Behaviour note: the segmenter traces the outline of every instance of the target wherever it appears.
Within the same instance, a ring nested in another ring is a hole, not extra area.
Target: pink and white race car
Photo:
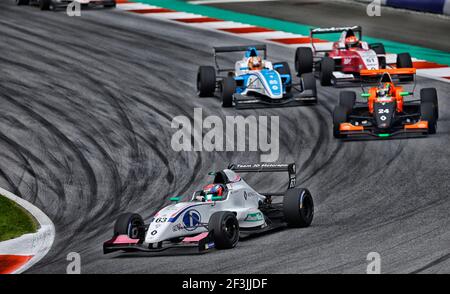
[[[322,86],[338,85],[339,83],[360,82],[360,74],[361,70],[374,70],[385,69],[390,66],[392,66],[391,61],[387,62],[387,56],[383,43],[368,44],[367,42],[362,41],[362,28],[359,26],[343,27],[321,28],[311,29],[310,35],[311,43],[310,47],[301,47],[297,48],[295,58],[295,66],[298,77],[308,73],[315,72],[316,77],[320,80]],[[397,56],[395,67],[399,68],[413,68],[413,63],[409,53],[402,53]],[[339,40],[332,43],[318,39],[314,36],[329,34],[338,34],[341,33]],[[408,82],[413,81],[413,76],[401,77],[401,81]]]
[[[162,251],[170,248],[193,247],[202,252],[212,248],[227,249],[235,247],[240,239],[249,235],[260,234],[287,226],[296,227],[308,227],[313,220],[314,208],[312,196],[308,190],[295,187],[296,177],[295,164],[235,164],[220,172],[209,173],[214,177],[212,181],[202,189],[194,193],[189,201],[181,201],[180,197],[174,197],[170,199],[174,203],[158,211],[147,224],[139,214],[131,213],[126,213],[119,216],[114,226],[113,237],[102,245],[105,254],[116,251],[129,252],[143,251],[148,252]],[[244,173],[289,172],[289,183],[287,191],[280,193],[258,193],[245,182],[237,172]],[[272,201],[275,196],[281,197],[283,201]]]

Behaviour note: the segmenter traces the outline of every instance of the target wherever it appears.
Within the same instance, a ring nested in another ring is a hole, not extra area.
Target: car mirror
[[[363,93],[362,92],[361,97],[366,98],[370,98],[370,94],[368,93]]]
[[[413,95],[413,93],[407,92],[401,92],[400,95],[402,97]]]
[[[223,197],[221,196],[214,196],[210,199],[212,199],[212,201],[219,201],[223,200]]]
[[[178,203],[181,199],[181,197],[179,196],[175,197],[172,197],[168,199],[173,202],[177,202]]]

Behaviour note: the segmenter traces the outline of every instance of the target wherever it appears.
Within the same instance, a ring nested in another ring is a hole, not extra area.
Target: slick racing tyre
[[[221,84],[221,92],[222,106],[225,107],[232,107],[233,105],[233,96],[236,90],[236,82],[233,77],[228,77],[224,78]]]
[[[302,74],[311,73],[313,72],[313,52],[311,48],[298,47],[296,51],[295,56],[295,69],[299,78]]]
[[[210,66],[200,66],[198,71],[197,78],[197,90],[198,96],[203,97],[209,97],[213,96],[216,88],[216,73],[214,67]]]
[[[372,43],[374,44],[370,44],[369,47],[371,49],[378,55],[385,55],[386,53],[385,49],[384,44],[380,43]]]
[[[287,191],[284,197],[283,202],[283,213],[285,218],[288,225],[292,227],[309,227],[313,219],[314,213],[314,206],[313,199],[310,193],[307,189],[297,188],[292,188]]]
[[[437,119],[435,113],[435,108],[433,104],[429,102],[427,102],[421,104],[421,119],[428,122],[428,133],[431,134],[435,134],[437,130]]]
[[[273,64],[275,70],[281,75],[289,75],[291,78],[291,82],[290,80],[289,84],[286,84],[286,93],[290,93],[292,88],[292,77],[290,68],[288,63],[286,62],[279,62],[281,63],[277,63]]]
[[[352,111],[356,101],[356,93],[352,91],[342,91],[341,93],[340,91],[339,104],[339,105],[343,107],[346,111],[347,115],[351,114]]]
[[[311,90],[312,94],[312,96],[316,98],[315,102],[313,103],[317,103],[317,90],[316,80],[313,73],[307,73],[302,76],[302,86],[304,91],[307,90]]]
[[[114,236],[122,235],[126,235],[132,239],[139,239],[142,243],[145,238],[145,226],[144,222],[142,218],[139,214],[129,213],[125,213],[120,215],[116,221],[114,227]]]
[[[208,229],[212,234],[216,249],[229,249],[234,248],[237,244],[239,240],[239,225],[238,221],[236,217],[232,212],[226,211],[222,211],[218,212],[215,212],[211,217],[208,224]]]
[[[27,5],[29,4],[29,0],[15,0],[16,5]]]
[[[320,76],[320,81],[322,86],[331,86],[332,84],[332,80],[333,74],[335,67],[335,62],[332,58],[328,57],[325,57],[321,62],[320,71],[319,78]]]
[[[411,57],[409,53],[401,53],[397,55],[397,68],[412,68],[413,66],[412,58]],[[414,81],[414,75],[407,75],[405,76],[400,76],[399,79],[402,82],[409,82]]]
[[[333,112],[333,136],[336,138],[345,138],[346,136],[341,134],[340,131],[340,125],[343,123],[347,122],[348,115],[347,110],[344,106],[339,105],[337,106],[336,106]]]
[[[425,89],[421,89],[420,95],[421,99],[421,103],[426,103],[428,102],[433,104],[435,111],[435,116],[437,121],[439,118],[439,112],[438,101],[437,92],[435,88],[423,88]]]

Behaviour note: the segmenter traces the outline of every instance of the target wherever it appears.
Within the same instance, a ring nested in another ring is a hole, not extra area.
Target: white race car
[[[220,172],[211,173],[214,177],[212,183],[206,186],[201,190],[194,193],[190,201],[181,202],[179,197],[170,198],[174,203],[158,211],[151,219],[149,224],[145,224],[143,219],[139,214],[127,213],[120,215],[115,224],[113,238],[103,243],[103,249],[105,254],[115,251],[131,252],[135,251],[154,252],[176,247],[195,247],[201,252],[212,248],[227,249],[235,247],[241,237],[262,233],[288,226],[293,227],[307,227],[312,223],[314,212],[314,206],[311,194],[307,189],[295,188],[296,180],[295,164],[236,164]],[[289,172],[289,183],[287,191],[283,193],[259,193],[249,186],[236,172]],[[283,201],[276,203],[271,202],[274,196],[283,197]]]

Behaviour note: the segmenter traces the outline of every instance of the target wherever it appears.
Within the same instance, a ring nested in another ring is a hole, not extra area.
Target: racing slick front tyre
[[[21,5],[27,5],[29,4],[29,0],[15,0],[16,5],[20,6]]]
[[[321,62],[320,68],[320,72],[319,76],[320,80],[322,86],[330,86],[332,85],[332,81],[333,73],[335,69],[335,62],[332,58],[328,57],[325,57]]]
[[[369,44],[369,48],[373,50],[377,55],[384,55],[386,54],[386,50],[385,49],[384,44],[380,43],[372,43],[374,44]]]
[[[216,88],[216,73],[214,67],[210,66],[200,66],[198,71],[197,78],[197,90],[198,96],[203,97],[209,97],[213,96]]]
[[[397,55],[397,68],[412,68],[413,66],[413,64],[411,56],[409,53],[401,53]],[[410,82],[414,80],[414,75],[406,75],[404,76],[400,76],[399,79],[402,82]]]
[[[346,111],[347,115],[349,115],[352,111],[356,101],[356,93],[352,91],[342,91],[341,93],[340,91],[339,104],[339,105],[343,107]]]
[[[428,122],[428,133],[431,134],[436,134],[437,128],[437,120],[434,106],[431,102],[421,103],[421,119]]]
[[[287,191],[284,197],[283,202],[283,213],[287,223],[291,227],[309,227],[313,219],[314,213],[314,206],[313,199],[310,192],[306,189],[298,188],[292,188]]]
[[[313,52],[311,48],[301,47],[300,47],[296,49],[295,58],[295,69],[299,77],[303,74],[308,73],[312,73],[313,71],[313,64],[314,60],[313,56]]]
[[[333,112],[333,134],[334,138],[345,138],[346,136],[347,135],[342,135],[340,131],[340,125],[343,123],[347,122],[348,115],[347,110],[341,105],[337,105],[339,106],[336,106]]]
[[[302,86],[304,91],[307,90],[311,90],[312,94],[312,96],[316,98],[314,102],[315,103],[317,103],[317,89],[316,80],[313,73],[307,73],[309,74],[304,74],[302,77]]]
[[[222,211],[218,212],[215,212],[210,218],[208,225],[208,229],[212,234],[216,249],[229,249],[234,248],[237,244],[239,240],[239,225],[238,221],[236,217],[232,212],[226,211]]]
[[[286,62],[281,62],[273,64],[275,70],[281,75],[288,75],[291,77],[291,81],[287,84],[285,85],[286,87],[286,93],[290,93],[292,88],[292,77],[290,68],[288,63]]]
[[[428,103],[426,102],[432,103],[433,107],[434,105],[436,120],[440,119],[439,118],[439,110],[438,103],[437,90],[434,88],[423,88],[425,89],[421,89],[420,94],[421,99],[421,103]]]
[[[142,218],[139,214],[131,213],[124,213],[119,216],[115,223],[114,228],[114,236],[122,235],[126,235],[132,239],[138,239],[142,242],[145,238],[145,226],[144,222]]]
[[[227,77],[222,80],[221,87],[221,91],[222,107],[232,107],[233,105],[233,96],[236,90],[236,82],[233,77]]]

